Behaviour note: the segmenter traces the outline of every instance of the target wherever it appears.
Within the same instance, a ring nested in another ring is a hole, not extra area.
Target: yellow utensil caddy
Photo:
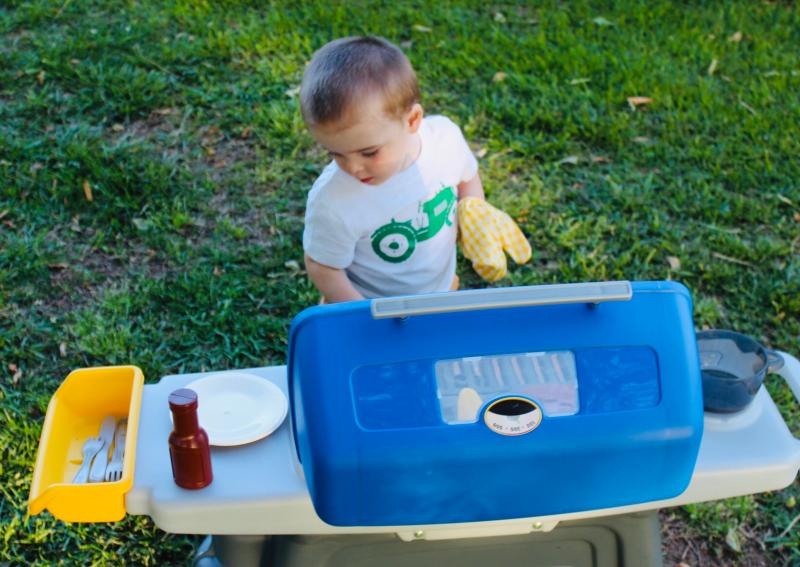
[[[134,366],[111,366],[79,369],[70,373],[50,400],[40,439],[29,499],[29,513],[35,515],[47,508],[56,518],[70,522],[111,522],[121,520],[125,514],[125,495],[133,483],[138,427],[144,377],[141,370]],[[127,418],[126,442],[122,477],[119,481],[73,484],[72,479],[83,461],[82,448],[86,439],[97,435],[103,418],[110,414],[118,419]]]

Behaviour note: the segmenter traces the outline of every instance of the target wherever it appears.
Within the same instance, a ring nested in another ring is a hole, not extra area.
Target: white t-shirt
[[[303,237],[304,250],[314,261],[327,266],[344,270],[355,288],[367,298],[423,293],[449,290],[455,273],[457,224],[457,185],[476,177],[478,165],[458,126],[444,116],[425,117],[420,128],[421,153],[414,163],[378,186],[363,184],[331,162],[315,182],[308,196]]]

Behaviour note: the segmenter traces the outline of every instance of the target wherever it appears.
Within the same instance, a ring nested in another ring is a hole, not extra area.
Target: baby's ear
[[[423,117],[423,110],[420,104],[415,103],[406,115],[405,120],[409,133],[413,134],[417,132],[421,125]]]

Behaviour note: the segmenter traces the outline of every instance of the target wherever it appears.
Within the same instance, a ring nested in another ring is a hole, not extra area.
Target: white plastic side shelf
[[[800,442],[792,434],[767,391],[762,387],[753,402],[744,411],[729,415],[705,414],[704,432],[697,463],[690,485],[684,493],[666,505],[685,504],[782,489],[794,482],[800,467]],[[784,367],[779,373],[791,385],[800,385],[800,361],[786,353],[781,353],[785,361]],[[796,397],[800,390],[792,388]]]
[[[672,499],[614,508],[540,517],[466,524],[365,527],[335,527],[322,522],[314,511],[302,472],[297,462],[288,419],[268,438],[244,446],[212,448],[213,483],[208,487],[197,491],[180,489],[173,483],[167,444],[170,427],[167,399],[170,392],[203,376],[203,374],[165,376],[158,384],[146,385],[143,393],[134,485],[126,497],[126,509],[129,514],[149,515],[158,527],[172,533],[211,534],[298,534],[397,533],[403,540],[478,537],[550,530],[562,521],[627,513],[781,489],[793,482],[800,467],[800,442],[793,436],[766,390],[762,388],[751,406],[741,414],[725,417],[707,415],[698,458],[690,485],[684,493]],[[800,400],[800,360],[781,352],[786,363],[780,373]],[[286,366],[244,370],[269,380],[286,392]]]

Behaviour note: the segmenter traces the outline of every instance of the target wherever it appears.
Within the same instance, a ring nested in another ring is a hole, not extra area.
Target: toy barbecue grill
[[[660,565],[657,508],[783,488],[793,481],[800,466],[800,448],[765,390],[750,375],[725,413],[704,413],[703,385],[707,376],[729,372],[741,360],[760,381],[768,369],[777,370],[777,355],[734,336],[713,335],[697,349],[689,290],[674,282],[609,282],[464,291],[313,307],[296,316],[290,331],[288,366],[240,370],[276,385],[289,396],[289,419],[267,438],[241,445],[212,448],[214,482],[204,490],[182,490],[173,483],[166,443],[171,428],[166,401],[169,393],[209,374],[168,376],[117,403],[131,405],[129,425],[139,448],[125,459],[136,472],[122,477],[119,492],[76,501],[76,491],[97,488],[65,484],[74,472],[67,453],[80,453],[80,435],[57,451],[48,447],[49,409],[30,500],[33,512],[46,507],[65,520],[112,521],[127,513],[148,515],[168,532],[215,534],[213,548],[202,548],[196,564],[371,565],[380,557],[381,565],[484,565],[486,561],[521,561],[528,565]],[[800,362],[784,352],[781,373],[800,396]],[[70,376],[53,399],[66,398],[70,383],[108,369],[89,369]]]

